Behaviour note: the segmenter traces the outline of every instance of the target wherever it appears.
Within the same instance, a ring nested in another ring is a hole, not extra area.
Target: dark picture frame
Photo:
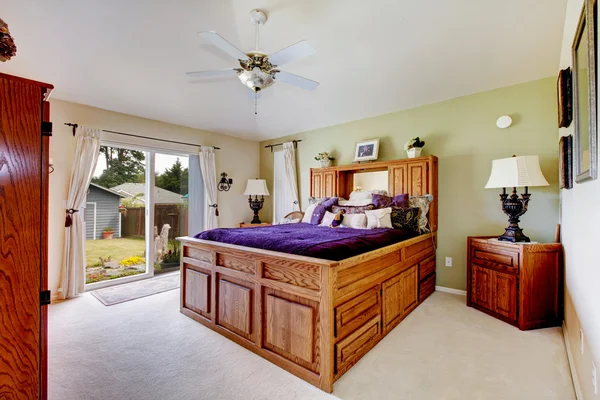
[[[572,96],[572,74],[570,67],[560,71],[558,76],[557,83],[558,113],[558,128],[569,127],[572,121],[573,116],[572,111],[573,111]]]
[[[573,149],[574,153],[575,181],[579,183],[598,178],[597,122],[596,71],[596,26],[597,0],[585,0],[584,4],[572,46],[572,79],[574,138]]]
[[[559,146],[559,185],[560,189],[569,189],[573,188],[573,137],[574,136],[570,135],[560,137]]]

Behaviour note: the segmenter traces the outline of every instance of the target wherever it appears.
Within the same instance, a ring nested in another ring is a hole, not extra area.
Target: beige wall
[[[309,194],[309,168],[319,166],[314,157],[318,152],[329,151],[336,157],[335,166],[352,163],[355,143],[364,139],[380,138],[380,161],[405,158],[404,143],[413,136],[419,136],[426,141],[423,155],[431,154],[439,156],[439,240],[437,274],[437,285],[465,290],[466,286],[466,236],[502,234],[508,224],[507,218],[500,208],[499,191],[483,189],[489,176],[492,160],[514,155],[539,155],[543,172],[551,186],[534,188],[529,210],[522,219],[521,225],[532,240],[549,241],[553,239],[558,216],[557,158],[555,78],[540,80],[463,97],[452,100],[267,141],[261,143],[261,178],[268,179],[272,191],[273,157],[265,145],[295,139],[303,139],[298,145],[298,166],[302,207],[306,208],[306,201]],[[504,130],[497,128],[495,124],[498,117],[508,114],[513,117],[514,125]],[[453,268],[444,267],[444,256],[453,257]],[[262,213],[264,219],[271,214],[270,202]]]
[[[221,147],[216,156],[217,175],[224,171],[235,181],[230,191],[218,193],[221,227],[232,227],[242,221],[249,221],[252,216],[252,212],[243,193],[247,179],[257,177],[259,169],[258,143],[209,132],[188,128],[58,100],[51,100],[51,117],[54,127],[54,132],[51,140],[50,155],[54,162],[55,170],[50,176],[49,233],[49,287],[55,296],[57,294],[63,257],[64,229],[64,202],[67,196],[75,144],[71,129],[63,122],[75,122],[84,126],[133,133],[151,137]],[[165,149],[170,145],[150,140],[133,139],[120,136],[113,136],[114,140],[118,139],[133,143],[148,145]]]
[[[592,360],[595,360],[596,366],[600,369],[600,262],[598,258],[600,215],[600,179],[577,184],[570,190],[561,190],[560,196],[561,206],[562,241],[564,246],[565,260],[565,322],[580,388],[585,399],[600,398],[600,394],[594,396],[592,386]],[[561,54],[560,69],[571,66],[571,46],[584,0],[568,0],[567,11]],[[573,134],[573,124],[568,128],[560,128],[559,136]],[[584,331],[584,355],[580,351],[579,328]]]

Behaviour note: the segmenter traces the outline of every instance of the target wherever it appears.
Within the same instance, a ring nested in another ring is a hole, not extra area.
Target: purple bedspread
[[[306,223],[297,223],[293,224],[277,225],[252,228],[225,228],[215,229],[199,233],[194,238],[250,247],[337,261],[364,253],[399,242],[417,236],[416,232],[406,230],[381,228],[368,230],[361,229],[320,227]]]

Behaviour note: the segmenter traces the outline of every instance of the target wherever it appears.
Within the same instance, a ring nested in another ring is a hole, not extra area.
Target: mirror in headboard
[[[387,169],[383,171],[373,171],[357,172],[353,174],[353,190],[362,190],[366,191],[371,190],[388,190],[388,177],[389,173]]]

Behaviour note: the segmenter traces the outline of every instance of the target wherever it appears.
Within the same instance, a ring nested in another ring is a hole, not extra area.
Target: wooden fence
[[[183,236],[187,235],[188,208],[181,204],[155,204],[155,222],[154,226],[156,226],[159,234],[165,224],[169,224],[171,228],[169,231],[169,239],[173,239],[179,236]],[[145,237],[145,208],[139,207],[125,209],[126,213],[121,215],[121,229],[122,237]]]

